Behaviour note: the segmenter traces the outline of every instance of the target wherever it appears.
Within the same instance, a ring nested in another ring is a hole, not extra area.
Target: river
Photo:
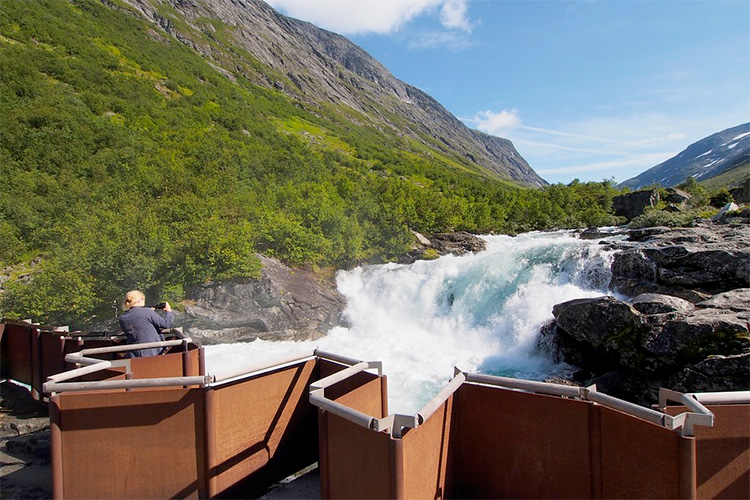
[[[390,264],[361,267],[337,273],[338,290],[347,298],[346,315],[348,326],[334,328],[322,339],[303,342],[274,342],[258,340],[252,343],[206,346],[208,372],[215,373],[315,347],[359,359],[382,361],[384,372],[388,376],[389,408],[392,413],[414,413],[443,387],[453,374],[453,366],[468,371],[539,380],[569,372],[571,367],[553,362],[535,350],[540,327],[551,320],[554,304],[577,298],[605,295],[611,275],[609,269],[613,253],[604,249],[596,240],[580,240],[571,232],[537,233],[516,236],[482,236],[487,242],[487,251],[461,256],[446,256],[430,261],[419,261],[410,265]]]

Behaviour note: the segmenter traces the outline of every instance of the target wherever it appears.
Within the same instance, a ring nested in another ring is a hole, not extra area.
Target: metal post
[[[217,494],[217,478],[218,470],[216,460],[216,442],[215,403],[215,396],[214,389],[207,387],[203,388],[204,400],[204,420],[205,442],[206,478],[206,498],[214,498]]]
[[[678,476],[679,488],[679,497],[685,499],[696,499],[697,495],[697,466],[696,439],[693,437],[687,437],[681,436],[679,439],[678,462],[679,478]]]
[[[395,500],[401,500],[405,498],[404,470],[403,439],[390,439],[391,470],[392,496]]]
[[[53,484],[53,497],[55,500],[62,499],[64,495],[63,458],[62,443],[61,418],[61,413],[59,407],[60,401],[60,397],[56,395],[51,397],[49,402],[50,424],[50,440],[51,464]]]

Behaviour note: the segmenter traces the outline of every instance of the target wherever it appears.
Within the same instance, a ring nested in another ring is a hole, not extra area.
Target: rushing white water
[[[596,241],[581,240],[565,232],[524,234],[517,237],[486,236],[488,250],[476,254],[443,257],[432,261],[419,261],[410,265],[390,264],[357,268],[337,275],[338,288],[347,300],[346,316],[350,326],[334,328],[323,338],[313,342],[282,342],[256,341],[251,343],[211,346],[206,347],[208,372],[216,373],[274,357],[316,347],[359,359],[383,361],[383,368],[388,377],[390,412],[413,413],[436,394],[452,376],[454,365],[463,370],[530,379],[541,379],[566,371],[570,367],[555,364],[535,350],[540,327],[553,318],[551,310],[554,304],[577,298],[599,296],[607,293],[611,253],[602,250]]]

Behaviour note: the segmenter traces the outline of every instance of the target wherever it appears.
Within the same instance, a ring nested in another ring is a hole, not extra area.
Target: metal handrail
[[[274,359],[269,361],[246,366],[236,369],[220,373],[211,377],[212,385],[224,383],[228,381],[234,381],[256,375],[272,369],[276,369],[305,360],[314,359],[314,351],[310,350],[304,352]]]
[[[453,394],[466,380],[466,374],[459,371],[446,387],[441,390],[434,398],[427,403],[417,412],[416,417],[418,424],[422,424],[450,398]]]
[[[660,406],[665,407],[661,402],[662,394],[667,398],[683,402],[691,411],[674,416],[619,399],[597,391],[595,386],[585,388],[487,375],[479,374],[467,374],[467,381],[472,382],[524,390],[536,393],[572,397],[597,403],[609,408],[614,409],[673,430],[680,429],[680,433],[684,436],[692,436],[694,425],[713,426],[713,414],[695,399],[690,400],[687,395],[664,389],[660,390]]]
[[[66,362],[84,366],[49,376],[43,386],[43,392],[50,394],[68,391],[119,389],[197,385],[206,385],[211,381],[209,376],[133,379],[114,381],[98,381],[70,382],[71,379],[115,367],[124,366],[129,367],[130,359],[117,360],[111,361],[88,357],[85,355],[133,351],[146,348],[165,347],[187,344],[192,341],[189,337],[175,340],[87,349],[68,354],[64,358]]]
[[[582,387],[557,384],[552,383],[505,377],[490,375],[464,372],[468,382],[523,390],[528,392],[577,398],[584,398],[588,389]]]
[[[702,403],[709,404],[750,404],[750,391],[738,391],[734,392],[722,392],[700,393],[693,393],[687,395]]]

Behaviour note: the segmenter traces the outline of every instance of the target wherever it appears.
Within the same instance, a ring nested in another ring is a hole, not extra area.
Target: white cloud
[[[602,114],[583,117],[572,121],[553,123],[546,127],[530,126],[523,123],[519,110],[487,111],[477,112],[473,117],[462,119],[470,127],[511,140],[519,152],[540,175],[550,182],[568,182],[571,175],[579,175],[587,180],[598,180],[613,176],[620,182],[639,174],[673,156],[695,141],[709,134],[699,130],[697,124],[661,113],[652,112],[623,115]]]
[[[440,13],[440,20],[442,25],[448,29],[457,29],[468,32],[472,30],[472,25],[468,18],[468,16],[466,0],[448,0],[443,3]]]
[[[413,19],[421,15],[439,13],[440,22],[445,29],[471,31],[472,26],[468,18],[467,7],[467,0],[264,0],[271,6],[292,17],[311,22],[320,27],[345,35],[372,33],[386,34],[394,32]]]
[[[454,31],[429,31],[415,34],[413,39],[408,44],[408,48],[417,50],[426,49],[432,49],[445,48],[453,52],[460,51],[475,45],[465,33]]]
[[[554,174],[577,174],[587,172],[606,172],[611,174],[613,171],[626,168],[642,168],[643,165],[655,165],[670,157],[674,156],[675,152],[664,152],[660,153],[645,154],[619,160],[606,161],[574,164],[569,166],[561,167],[553,167],[536,169],[537,173],[542,176]]]
[[[521,126],[521,121],[516,110],[495,112],[488,110],[477,112],[474,117],[464,120],[468,123],[472,124],[479,130],[492,135],[501,135],[511,128],[516,128]]]

